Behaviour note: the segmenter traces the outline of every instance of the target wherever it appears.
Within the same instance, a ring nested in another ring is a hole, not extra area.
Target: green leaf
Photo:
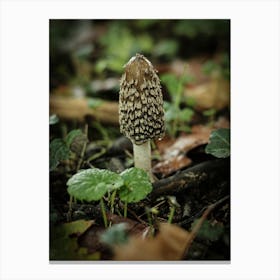
[[[127,228],[127,224],[125,223],[119,223],[121,224],[116,224],[106,230],[101,236],[101,241],[109,245],[123,244],[127,243],[128,239],[128,235],[126,231]]]
[[[194,114],[194,111],[193,110],[189,108],[186,108],[182,110],[179,113],[179,120],[187,122],[189,122],[192,118]]]
[[[177,94],[178,88],[179,80],[175,75],[171,74],[164,74],[160,76],[162,83],[164,83],[166,86],[171,96]]]
[[[74,52],[75,56],[80,59],[89,59],[89,56],[93,53],[94,49],[93,44],[89,43],[90,44],[84,44]]]
[[[65,142],[61,139],[53,139],[50,144],[50,171],[52,171],[56,168],[60,161],[68,159],[70,152],[70,151]]]
[[[114,190],[119,188],[124,184],[123,180],[120,175],[117,174],[108,170],[94,168],[90,169],[84,170],[74,175],[69,179],[67,183],[68,189],[68,193],[74,197],[79,200],[84,200],[89,202],[94,201],[98,201],[104,196],[106,192]]]
[[[205,152],[214,156],[218,158],[225,158],[229,156],[230,156],[230,130],[228,129],[223,128],[213,131],[210,136],[210,143],[206,146],[205,151]]]
[[[82,150],[87,142],[88,140],[86,135],[79,129],[75,130],[73,130],[69,132],[69,133],[66,137],[66,142],[71,151],[78,155],[80,155]]]
[[[67,134],[66,139],[66,143],[69,148],[70,148],[70,147],[72,143],[75,139],[77,137],[81,135],[82,134],[83,134],[81,130],[80,129],[76,129],[71,131]]]
[[[185,101],[186,105],[188,105],[190,107],[194,107],[196,104],[196,99],[193,97],[187,97]]]
[[[121,200],[129,203],[133,202],[137,202],[145,198],[152,190],[152,185],[147,174],[144,170],[137,168],[131,168],[121,173],[121,177],[123,178],[124,182],[124,186],[120,189],[119,194]]]
[[[123,72],[123,66],[126,61],[128,61],[131,56],[138,52],[143,53],[150,53],[154,46],[153,38],[148,34],[144,34],[132,33],[131,29],[126,26],[124,21],[116,21],[108,26],[108,29],[104,35],[105,36],[101,36],[100,43],[103,49],[100,60],[96,62],[95,70],[99,73],[103,72],[106,70],[111,70],[119,73]]]
[[[217,223],[213,225],[207,220],[205,220],[202,225],[198,232],[198,237],[205,240],[209,240],[213,242],[219,240],[219,238],[223,235],[224,231],[224,227],[223,224],[219,223]],[[191,228],[193,229],[198,221],[200,219],[196,219],[192,224]]]
[[[58,119],[57,115],[54,114],[50,116],[49,119],[49,124],[52,125],[53,125],[59,122],[59,117]]]
[[[178,49],[178,42],[175,40],[163,40],[156,44],[153,50],[153,53],[158,56],[164,55],[168,57],[171,57],[175,55]]]
[[[166,102],[164,102],[165,115],[165,119],[168,123],[169,122],[173,120],[178,119],[179,110],[174,106],[173,107],[172,103]]]
[[[217,111],[215,111],[217,110],[213,108],[211,109],[210,109],[203,111],[203,115],[209,117],[215,115]]]
[[[215,62],[211,60],[208,61],[203,65],[202,70],[206,75],[209,75],[215,71],[221,71],[221,66]]]

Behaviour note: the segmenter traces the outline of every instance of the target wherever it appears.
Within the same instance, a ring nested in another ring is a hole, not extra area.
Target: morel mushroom
[[[163,100],[159,78],[156,73],[157,72],[149,60],[141,54],[136,54],[136,56],[132,57],[124,67],[125,71],[121,78],[120,84],[119,107],[119,113],[120,131],[133,142],[134,162],[134,166],[146,170],[153,182],[153,178],[151,170],[151,151],[150,140],[153,139],[163,138],[165,130],[164,119]]]

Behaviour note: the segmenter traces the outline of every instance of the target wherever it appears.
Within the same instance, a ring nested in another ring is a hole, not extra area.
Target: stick
[[[200,185],[204,182],[213,180],[219,176],[223,178],[229,178],[230,163],[229,159],[215,159],[198,164],[170,177],[157,181],[153,183],[153,190],[150,196],[150,198],[154,199],[160,196],[173,194],[181,192],[192,187],[196,187]]]
[[[225,200],[229,199],[229,196],[227,196],[214,203],[209,205],[206,209],[201,217],[196,224],[193,229],[190,233],[186,247],[183,254],[182,259],[185,259],[187,255],[189,249],[192,242],[196,236],[203,223],[206,219],[207,217],[210,213],[212,211],[220,204],[224,202]]]

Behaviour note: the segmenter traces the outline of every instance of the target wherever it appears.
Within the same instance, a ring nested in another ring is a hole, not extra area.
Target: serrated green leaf
[[[52,171],[56,168],[60,161],[68,159],[70,152],[70,151],[65,142],[61,139],[53,139],[50,144],[50,171]]]
[[[75,139],[78,135],[79,136],[83,134],[81,130],[79,129],[74,129],[76,130],[71,130],[67,135],[65,140],[68,147],[70,148],[70,147],[72,143]]]
[[[229,156],[230,156],[230,129],[226,129],[222,128],[224,129],[219,129],[212,132],[210,136],[210,143],[206,146],[205,151],[205,152],[214,156],[218,158],[225,158]]]
[[[87,136],[83,133],[76,135],[72,140],[72,141],[70,145],[70,150],[75,153],[75,154],[80,155],[84,146],[87,142],[88,141]]]
[[[131,168],[121,173],[121,177],[123,178],[124,182],[124,186],[120,189],[119,194],[121,200],[129,203],[133,202],[137,202],[145,198],[152,190],[152,185],[147,174],[144,170],[137,168]]]
[[[197,236],[200,238],[205,240],[209,240],[213,242],[219,240],[219,239],[222,235],[224,232],[224,228],[223,224],[219,223],[217,223],[213,225],[207,220],[205,220],[199,230]],[[197,219],[192,223],[191,228],[193,229],[198,221],[200,219]]]
[[[92,201],[97,201],[101,199],[108,191],[116,190],[122,186],[124,182],[120,175],[117,174],[108,170],[93,168],[95,169],[90,169],[84,170],[74,175],[69,179],[67,183],[68,189],[68,193],[74,197],[79,200],[84,200],[89,202]]]

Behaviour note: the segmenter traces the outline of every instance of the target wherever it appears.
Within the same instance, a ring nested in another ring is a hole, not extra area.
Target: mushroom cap
[[[138,145],[142,144],[151,139],[163,138],[165,131],[163,101],[159,77],[150,61],[141,54],[136,54],[136,56],[132,57],[126,65],[124,66],[125,70],[120,82],[119,107],[119,113],[120,131],[134,143]]]

